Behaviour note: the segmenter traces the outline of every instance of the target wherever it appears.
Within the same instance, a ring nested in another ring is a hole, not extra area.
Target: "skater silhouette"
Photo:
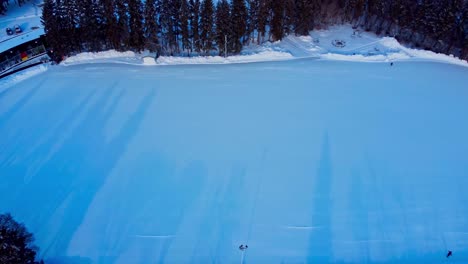
[[[453,254],[452,255],[452,251],[449,250],[446,256],[446,258],[448,258],[452,256]]]

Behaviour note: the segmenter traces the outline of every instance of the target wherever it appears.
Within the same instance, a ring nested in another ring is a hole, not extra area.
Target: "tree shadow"
[[[70,136],[65,140],[51,157],[31,178],[29,184],[24,185],[18,193],[23,194],[16,203],[25,205],[34,200],[35,208],[27,214],[36,216],[35,223],[39,230],[50,221],[50,217],[60,209],[61,219],[55,224],[59,225],[51,234],[42,234],[49,239],[47,246],[42,253],[46,255],[60,255],[65,254],[73,235],[82,222],[94,197],[123,154],[145,118],[146,113],[156,95],[155,90],[151,89],[143,98],[135,112],[131,114],[120,130],[118,135],[111,142],[106,141],[106,124],[116,110],[119,102],[126,90],[122,88],[115,97],[110,91],[103,92],[89,110],[77,109],[71,113],[68,120],[73,120],[80,114],[87,113],[80,123],[71,130]],[[52,136],[43,146],[47,149],[52,148],[57,138]],[[64,129],[68,129],[72,126],[69,121],[56,131],[58,137]],[[92,92],[84,103],[92,97]],[[29,165],[23,163],[22,166],[26,167]],[[33,156],[42,153],[34,153]],[[42,192],[37,192],[38,188]],[[68,206],[63,206],[64,202]]]
[[[191,161],[184,169],[181,174],[182,178],[173,180],[170,184],[160,186],[161,190],[165,188],[166,195],[162,197],[171,197],[171,216],[165,220],[168,221],[166,226],[172,226],[169,228],[162,228],[167,232],[175,234],[184,216],[184,214],[193,202],[198,198],[204,184],[207,172],[205,165],[200,161]],[[166,263],[166,259],[169,252],[169,249],[173,241],[172,239],[167,239],[162,242],[160,253],[157,263]],[[159,210],[161,211],[168,212],[168,210]]]
[[[349,205],[351,209],[351,221],[348,222],[351,223],[350,229],[353,231],[353,238],[356,242],[369,240],[369,227],[368,212],[369,210],[367,202],[367,193],[364,187],[363,188],[364,184],[358,172],[352,172],[352,179],[350,195],[349,199],[350,203]],[[359,255],[365,257],[366,263],[368,263],[370,259],[369,247],[368,243],[358,243],[358,247],[357,250]]]
[[[50,264],[92,264],[92,260],[91,259],[77,256],[72,256],[74,257],[59,257],[49,258],[45,260],[45,263]]]
[[[23,92],[24,94],[20,99],[9,108],[9,110],[0,115],[0,128],[1,128],[11,120],[15,117],[16,113],[18,113],[23,107],[23,106],[27,104],[41,88],[45,81],[46,80],[42,80],[41,82]],[[12,89],[7,89],[7,90],[0,93],[0,101],[6,94],[6,93],[10,91]]]
[[[242,216],[238,213],[242,204],[242,197],[240,191],[244,185],[246,174],[246,168],[239,165],[233,165],[228,183],[224,191],[218,188],[214,197],[210,205],[205,212],[203,222],[199,230],[198,235],[199,239],[192,255],[191,263],[226,263],[231,259],[233,252],[237,252],[237,247],[233,247],[233,233],[239,228],[240,222]],[[207,245],[200,242],[206,241],[206,237],[214,239]],[[209,256],[200,256],[200,252],[206,253],[208,249]]]
[[[316,229],[312,230],[309,237],[308,252],[307,263],[329,263],[332,258],[332,243],[331,222],[332,202],[331,198],[332,176],[332,167],[329,138],[328,133],[324,135],[321,151],[321,154],[318,166],[317,173],[313,190],[312,205],[312,219],[311,226],[316,227]]]

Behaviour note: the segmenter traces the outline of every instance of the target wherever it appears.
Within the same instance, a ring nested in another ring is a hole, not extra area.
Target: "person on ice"
[[[448,258],[452,256],[453,255],[452,251],[449,250],[446,256],[446,258]]]
[[[240,250],[243,251],[247,249],[248,249],[248,245],[245,245],[245,247],[242,243],[239,247]]]

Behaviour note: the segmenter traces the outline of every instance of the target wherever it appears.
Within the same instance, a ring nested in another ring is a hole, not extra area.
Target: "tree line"
[[[440,52],[454,54],[463,58],[468,58],[468,1],[464,0],[269,0],[219,0],[215,2],[210,0],[45,0],[42,19],[49,44],[57,54],[66,55],[86,51],[99,51],[111,49],[140,51],[147,50],[158,54],[169,55],[189,56],[194,53],[204,55],[216,53],[220,55],[238,54],[244,45],[279,40],[290,34],[306,35],[315,28],[324,28],[328,25],[349,22],[354,26],[383,35],[393,36],[399,40],[416,46]]]
[[[10,4],[10,0],[0,0],[0,15],[4,15],[7,11]],[[14,1],[17,5],[21,6],[28,0],[14,0],[13,3]]]

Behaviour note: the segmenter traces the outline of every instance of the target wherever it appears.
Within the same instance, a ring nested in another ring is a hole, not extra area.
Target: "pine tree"
[[[79,10],[78,16],[78,20],[77,39],[80,43],[81,49],[84,51],[96,51],[91,48],[94,38],[96,27],[96,23],[93,11],[93,0],[81,0],[77,2],[77,10]]]
[[[270,25],[273,41],[281,40],[283,38],[284,34],[284,26],[283,24],[285,7],[284,5],[285,1],[275,1],[273,2],[272,3],[272,17]]]
[[[409,6],[405,4],[405,0],[398,0],[397,2],[398,6],[393,8],[395,14],[394,17],[397,17],[397,24],[402,28],[408,28],[411,24],[412,19],[410,6]]]
[[[212,0],[204,0],[201,4],[200,17],[200,39],[202,50],[205,54],[209,54],[209,52],[213,50],[214,32],[213,28],[214,22],[214,5]]]
[[[117,17],[118,17],[117,23],[117,27],[116,28],[118,33],[118,45],[117,49],[121,51],[124,51],[130,47],[129,42],[130,33],[129,24],[129,20],[127,4],[126,4],[125,0],[115,0]]]
[[[349,0],[347,7],[346,14],[347,12],[347,20],[352,22],[356,20],[364,14],[365,1],[363,0]],[[373,5],[373,0],[367,0],[369,8]],[[374,2],[378,2],[382,3],[384,1],[382,0],[375,0],[376,1]]]
[[[187,0],[181,0],[180,15],[180,27],[181,35],[182,49],[187,52],[188,55],[190,55],[191,49],[192,44],[190,40],[190,33],[189,28],[190,14],[189,6]]]
[[[246,22],[248,21],[248,11],[245,4],[245,0],[232,0],[231,11],[232,38],[231,42],[232,46],[232,50],[234,53],[238,53],[241,51],[244,41],[247,37],[247,26]]]
[[[396,24],[400,26],[403,26],[404,21],[405,22],[403,18],[407,15],[406,12],[407,11],[402,3],[402,0],[395,0],[391,2],[391,4],[389,12],[389,17],[391,21],[392,24]]]
[[[258,22],[258,32],[259,36],[258,39],[258,44],[260,44],[264,41],[267,30],[267,27],[269,23],[271,15],[271,2],[275,0],[259,0]]]
[[[157,23],[156,2],[155,0],[146,0],[145,4],[144,19],[144,32],[145,42],[144,46],[151,52],[155,52],[160,53],[159,38],[158,39],[159,28]]]
[[[77,33],[77,25],[79,17],[79,12],[76,0],[64,0],[57,5],[57,9],[56,14],[60,17],[61,33],[61,39],[64,51],[68,53],[79,51],[82,51],[81,46],[77,44],[80,43]]]
[[[115,11],[116,9],[114,0],[103,0],[102,4],[103,12],[103,32],[105,36],[105,40],[108,48],[116,49],[120,47],[120,39],[118,29],[117,19]]]
[[[310,30],[312,30],[314,26],[314,9],[316,8],[313,0],[296,0],[296,17],[294,25],[294,30],[296,34],[301,35],[308,35]]]
[[[143,28],[142,4],[140,0],[128,0],[129,25],[130,32],[129,37],[130,35],[129,46],[137,51],[141,51],[144,47]]]
[[[248,8],[249,16],[248,14],[249,19],[247,25],[247,31],[246,33],[253,42],[255,39],[255,33],[258,33],[258,19],[259,12],[260,0],[248,0]]]
[[[174,21],[171,16],[172,10],[172,0],[161,0],[160,15],[159,20],[160,18],[160,22],[162,41],[162,46],[164,50],[171,55],[174,55],[175,45],[176,45],[174,28],[175,26],[173,23]]]
[[[45,0],[44,3],[42,16],[41,21],[44,26],[44,30],[46,35],[47,42],[54,54],[60,54],[62,55],[66,53],[62,48],[60,38],[60,27],[59,22],[57,18],[55,0]],[[50,58],[55,60],[57,58]]]
[[[170,45],[171,45],[171,49],[178,53],[180,52],[180,47],[179,47],[181,31],[181,22],[180,18],[181,2],[183,0],[171,0],[170,2],[170,6],[169,10],[172,28],[173,33],[172,37],[169,41]]]
[[[230,18],[230,6],[228,0],[221,0],[217,2],[216,13],[216,41],[218,48],[220,57],[221,56],[227,55],[225,50],[229,40],[232,38]]]
[[[286,35],[290,34],[293,28],[294,24],[295,14],[296,16],[295,9],[295,0],[284,0],[284,7],[283,26],[283,33]]]
[[[93,39],[94,46],[93,48],[97,51],[101,51],[106,48],[107,43],[105,38],[102,37],[106,35],[106,28],[105,11],[103,3],[104,0],[93,0],[93,16],[94,16],[93,20],[94,20],[96,24],[96,28],[94,32]]]
[[[458,23],[457,34],[460,38],[456,41],[460,43],[461,54],[461,58],[468,60],[468,34],[466,34],[466,30],[468,27],[468,1],[464,1],[459,5],[463,7],[459,9],[460,10],[460,16],[458,19]]]
[[[468,28],[468,2],[461,0],[455,0],[452,4],[451,9],[450,7],[450,12],[454,14],[454,22],[452,34],[448,37],[448,41],[449,45],[448,52],[450,52],[450,49],[454,46],[463,48],[464,47],[468,49],[468,34],[465,33]]]
[[[195,50],[196,52],[200,52],[202,48],[201,42],[200,39],[200,26],[199,28],[200,22],[200,0],[189,0],[190,20],[190,24],[192,44],[192,50]]]
[[[369,0],[368,5],[368,9],[370,14],[376,18],[373,22],[372,28],[373,27],[374,28],[376,33],[379,34],[382,32],[382,25],[385,19],[386,12],[385,11],[385,2],[380,0]],[[362,5],[360,2],[363,0],[355,0],[356,2],[356,11],[353,19],[357,19],[359,16],[362,9]]]
[[[0,15],[4,15],[5,14],[7,10],[7,6],[8,2],[7,0],[0,0]]]

